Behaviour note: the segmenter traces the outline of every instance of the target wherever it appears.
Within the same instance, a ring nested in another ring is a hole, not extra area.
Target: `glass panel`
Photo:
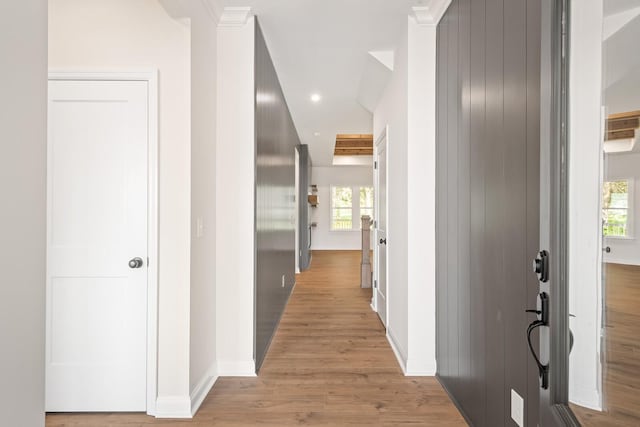
[[[369,208],[373,208],[374,204],[374,200],[373,187],[360,187],[360,206],[361,210]]]
[[[351,208],[353,203],[352,198],[352,187],[332,187],[332,208]]]

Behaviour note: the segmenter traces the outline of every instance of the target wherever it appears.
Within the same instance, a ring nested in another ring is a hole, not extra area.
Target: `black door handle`
[[[379,244],[383,245],[382,244],[386,245],[387,242],[385,237],[384,240],[382,237],[379,241]]]
[[[549,364],[543,365],[533,347],[531,339],[531,335],[534,330],[541,326],[548,326],[548,316],[549,308],[548,295],[545,291],[540,294],[541,304],[541,310],[524,310],[527,312],[534,313],[542,318],[537,319],[530,323],[527,329],[527,338],[528,346],[538,368],[539,374],[541,381],[541,388],[546,389],[548,388],[548,382]]]

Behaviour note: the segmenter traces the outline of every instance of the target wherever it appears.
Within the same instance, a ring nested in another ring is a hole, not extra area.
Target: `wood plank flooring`
[[[463,426],[467,425],[436,379],[431,377],[404,377],[385,336],[385,331],[377,316],[370,308],[371,290],[359,288],[359,251],[314,251],[311,269],[298,276],[297,284],[260,373],[256,378],[219,378],[194,420],[159,420],[140,414],[52,414],[47,416],[47,427],[147,426],[151,425],[174,426],[251,426],[260,425],[283,426],[305,425],[320,426]]]
[[[606,411],[602,412],[594,411],[572,405],[575,414],[584,426],[613,427],[640,426],[640,266],[613,264],[607,264],[605,277],[606,307],[605,340],[606,344],[603,385]]]

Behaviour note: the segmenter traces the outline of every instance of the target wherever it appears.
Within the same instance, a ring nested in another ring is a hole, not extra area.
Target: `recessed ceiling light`
[[[320,132],[314,132],[313,135],[317,137],[318,136],[320,136]]]
[[[321,100],[321,95],[317,93],[313,93],[310,98],[312,102],[317,103]]]

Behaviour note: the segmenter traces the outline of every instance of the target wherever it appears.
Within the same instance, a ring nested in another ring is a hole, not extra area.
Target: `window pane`
[[[332,211],[332,218],[331,229],[336,230],[343,230],[352,229],[353,222],[352,219],[352,209],[344,208],[334,208]]]
[[[367,215],[372,218],[373,218],[373,208],[361,208],[360,211],[361,216]]]
[[[351,208],[353,203],[352,202],[352,191],[351,187],[332,187],[332,208]]]
[[[629,185],[627,180],[605,182],[603,186],[603,236],[624,237],[628,235],[628,219],[629,197]]]
[[[621,237],[627,235],[627,231],[628,209],[604,209],[604,215],[603,234],[606,236],[616,236]]]
[[[374,198],[373,187],[360,187],[360,202],[361,214],[364,215],[363,211],[367,208],[373,208],[374,204]]]

